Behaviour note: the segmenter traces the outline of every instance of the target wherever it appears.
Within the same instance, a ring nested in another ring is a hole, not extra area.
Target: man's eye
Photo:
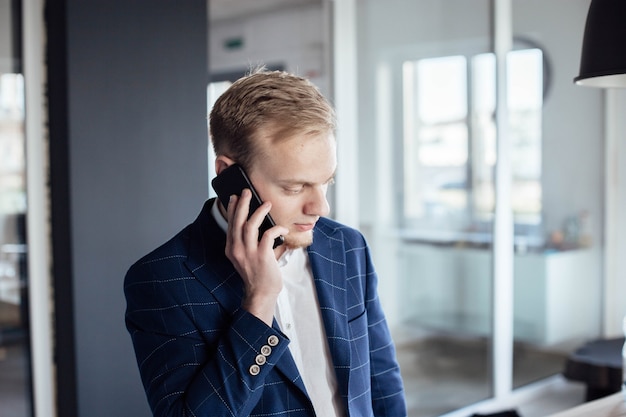
[[[289,188],[285,188],[285,192],[289,194],[297,194],[301,192],[303,188],[304,187],[293,187]]]

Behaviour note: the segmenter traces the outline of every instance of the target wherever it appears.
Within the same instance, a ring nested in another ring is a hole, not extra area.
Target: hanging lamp
[[[585,28],[582,49],[579,75],[573,79],[577,85],[605,88],[613,88],[626,87],[626,0],[592,0],[588,13]]]

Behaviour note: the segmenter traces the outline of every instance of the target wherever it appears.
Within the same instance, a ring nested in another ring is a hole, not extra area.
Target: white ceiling
[[[276,9],[308,4],[319,4],[323,0],[207,0],[209,5],[209,19],[213,21],[234,18],[274,10]]]

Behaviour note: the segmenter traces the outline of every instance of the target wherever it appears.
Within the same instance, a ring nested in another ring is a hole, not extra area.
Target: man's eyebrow
[[[284,180],[281,180],[277,181],[279,184],[284,185],[304,185],[311,184],[310,181],[301,180],[293,179],[288,179]]]
[[[332,182],[335,180],[336,174],[337,173],[336,168],[332,173],[327,179],[324,183],[325,184]]]
[[[314,184],[311,182],[306,180],[292,179],[285,179],[283,180],[278,180],[277,183],[284,185],[307,185]],[[333,172],[333,173],[329,178],[325,180],[322,184],[326,184],[331,182],[335,180],[336,172]]]

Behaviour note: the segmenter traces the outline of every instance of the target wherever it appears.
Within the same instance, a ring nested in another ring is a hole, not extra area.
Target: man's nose
[[[321,216],[319,217],[327,216],[330,212],[330,207],[326,196],[327,192],[327,187],[323,186],[313,187],[312,191],[311,196],[305,207],[306,214],[310,215]]]

